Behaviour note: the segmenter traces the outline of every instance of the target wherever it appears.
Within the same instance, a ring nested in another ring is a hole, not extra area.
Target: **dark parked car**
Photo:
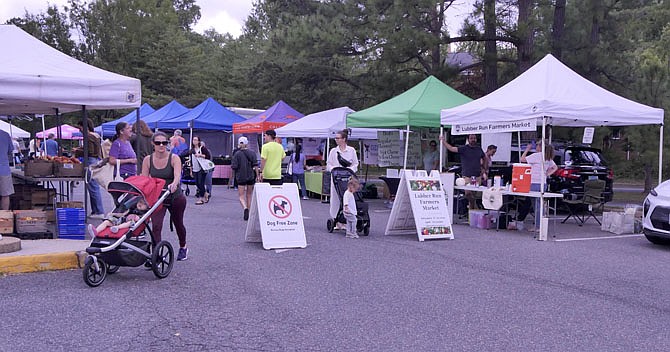
[[[577,199],[584,194],[584,181],[590,179],[599,179],[605,181],[605,188],[603,195],[606,202],[611,201],[613,196],[613,172],[603,157],[600,149],[581,146],[567,146],[556,150],[554,160],[558,167],[558,169],[550,179],[549,184],[550,191],[558,193],[568,193],[577,195]]]

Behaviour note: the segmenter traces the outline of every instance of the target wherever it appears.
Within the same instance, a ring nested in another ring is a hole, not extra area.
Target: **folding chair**
[[[584,196],[580,199],[563,199],[563,203],[567,206],[569,213],[567,217],[561,222],[564,223],[570,218],[574,218],[579,226],[582,226],[587,220],[591,218],[595,219],[598,224],[601,225],[594,212],[594,208],[603,208],[605,201],[603,194],[605,187],[605,181],[601,180],[586,180],[584,183]]]

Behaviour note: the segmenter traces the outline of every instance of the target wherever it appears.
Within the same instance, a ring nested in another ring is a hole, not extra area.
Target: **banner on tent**
[[[255,185],[245,236],[246,242],[263,242],[263,249],[284,248],[306,248],[306,240],[299,193],[296,184],[290,183],[279,186],[272,186],[266,183],[260,183]]]
[[[442,183],[439,173],[434,169],[429,177],[424,170],[414,172],[406,170],[402,172],[399,186],[384,235],[392,235],[416,233],[420,242],[426,239],[454,239],[451,219],[445,198],[445,192],[442,188]]]
[[[488,133],[511,132],[520,131],[535,131],[537,128],[537,120],[535,118],[516,121],[500,122],[488,122],[465,124],[456,124],[452,125],[451,134],[454,135],[477,134]]]

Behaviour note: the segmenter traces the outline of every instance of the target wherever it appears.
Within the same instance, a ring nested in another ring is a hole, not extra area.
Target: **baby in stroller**
[[[110,228],[110,231],[115,234],[119,232],[119,230],[129,228],[133,226],[149,208],[146,200],[139,196],[130,196],[127,192],[120,197],[125,199],[119,199],[120,204],[104,221],[95,228],[90,223],[88,229],[92,238],[95,237],[106,228]]]
[[[327,224],[327,228],[329,232],[333,232],[337,223],[347,223],[347,228],[349,228],[350,223],[355,220],[355,231],[352,231],[354,235],[360,234],[365,236],[369,235],[370,223],[370,219],[368,211],[368,204],[364,202],[362,194],[359,189],[359,182],[354,172],[347,168],[341,167],[336,167],[331,170],[331,176],[335,190],[340,201],[340,206],[337,215],[334,219],[328,219]],[[350,210],[351,215],[355,215],[355,219],[351,216],[347,220],[347,209],[344,208],[344,197],[345,193],[350,187],[350,180],[354,180],[351,187],[350,191],[353,195],[355,203],[355,214]],[[356,236],[349,236],[354,238]]]

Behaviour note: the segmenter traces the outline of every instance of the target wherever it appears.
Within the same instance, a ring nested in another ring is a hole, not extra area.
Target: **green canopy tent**
[[[473,100],[460,93],[433,76],[430,76],[413,87],[397,96],[366,109],[347,115],[347,127],[382,128],[389,128],[406,129],[405,148],[405,159],[402,168],[406,168],[410,127],[440,127],[440,110],[458,106]],[[442,150],[440,147],[440,155]]]

